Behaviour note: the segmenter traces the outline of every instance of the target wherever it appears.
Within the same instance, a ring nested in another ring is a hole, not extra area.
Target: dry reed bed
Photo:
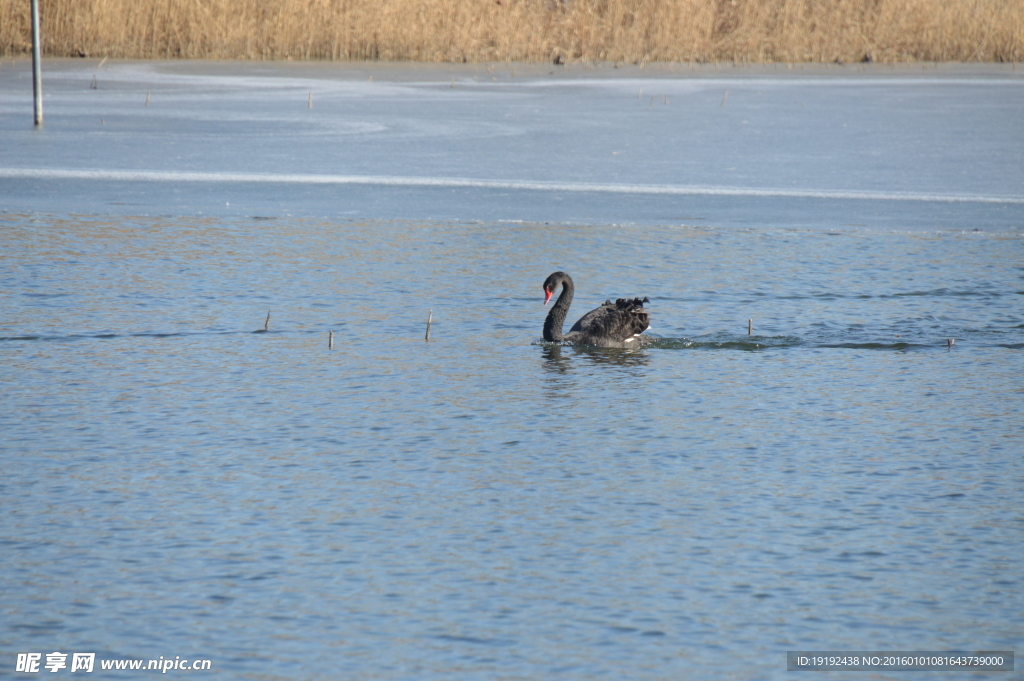
[[[44,52],[49,55],[125,58],[181,58],[475,61],[769,62],[898,61],[1020,61],[1024,55],[1024,0],[210,0],[41,0]],[[30,48],[29,0],[0,0],[0,56],[24,55]]]

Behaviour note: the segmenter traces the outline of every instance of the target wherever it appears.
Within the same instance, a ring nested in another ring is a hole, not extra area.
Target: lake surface
[[[96,652],[97,676],[144,679],[153,672],[100,671],[100,659],[208,658],[218,679],[785,679],[787,650],[1020,650],[1024,634],[1024,132],[1019,123],[1024,74],[1007,67],[761,69],[466,67],[110,62],[79,61],[51,67],[45,129],[33,131],[27,62],[0,64],[0,676],[14,676],[17,653]],[[637,352],[541,344],[543,278],[559,268],[573,274],[577,290],[569,322],[610,297],[649,296],[655,344]],[[899,679],[902,673],[860,673],[864,679]],[[990,678],[992,674],[952,672],[942,678]]]

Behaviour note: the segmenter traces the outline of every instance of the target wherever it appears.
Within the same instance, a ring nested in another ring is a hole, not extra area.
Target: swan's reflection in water
[[[563,355],[562,346],[555,344],[546,344],[542,347],[543,365],[544,370],[549,373],[562,374],[567,374],[571,369],[571,362],[569,358]]]
[[[572,400],[580,396],[581,382],[584,386],[595,380],[595,374],[601,374],[597,379],[606,383],[609,369],[615,374],[620,374],[610,380],[624,379],[626,374],[633,376],[646,373],[641,369],[649,364],[650,358],[644,350],[627,350],[610,348],[563,346],[554,343],[542,346],[542,369],[545,374],[543,392],[547,397],[561,402],[567,399]],[[635,378],[629,378],[630,383]]]
[[[620,349],[583,346],[566,346],[550,343],[543,346],[544,369],[548,372],[562,374],[567,374],[572,370],[574,361],[578,358],[592,365],[609,365],[621,367],[643,367],[648,365],[650,361],[648,354],[643,350]]]

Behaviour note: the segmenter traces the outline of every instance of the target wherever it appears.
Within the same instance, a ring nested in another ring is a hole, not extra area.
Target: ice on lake
[[[1019,229],[1024,189],[1024,142],[1018,115],[1024,100],[1024,75],[1008,66],[691,67],[570,68],[517,65],[365,65],[190,62],[97,62],[80,60],[47,63],[43,130],[32,130],[29,62],[6,63],[0,71],[0,110],[4,149],[0,169],[5,209],[192,215],[281,215],[404,219],[824,227],[863,226],[914,229]]]

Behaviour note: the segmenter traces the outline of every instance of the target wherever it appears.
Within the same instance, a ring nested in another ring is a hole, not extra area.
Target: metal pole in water
[[[42,93],[41,88],[41,40],[39,24],[39,15],[38,0],[31,0],[32,42],[33,68],[34,110],[34,123],[36,127],[42,126],[43,122]]]

